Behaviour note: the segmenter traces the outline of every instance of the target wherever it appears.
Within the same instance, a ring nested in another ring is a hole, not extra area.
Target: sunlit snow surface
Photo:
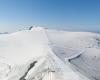
[[[34,28],[31,30],[26,30],[13,33],[9,34],[0,35],[0,80],[100,80],[100,35],[95,33],[87,32],[69,32],[65,31],[51,30],[40,27],[36,27],[38,28]]]

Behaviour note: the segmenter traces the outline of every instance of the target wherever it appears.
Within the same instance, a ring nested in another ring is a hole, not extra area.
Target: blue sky
[[[50,28],[64,29],[71,30],[89,31],[99,31],[100,29],[100,0],[0,0],[0,30],[1,32],[6,31],[17,31],[15,30],[25,29],[31,26],[32,25],[44,26]]]

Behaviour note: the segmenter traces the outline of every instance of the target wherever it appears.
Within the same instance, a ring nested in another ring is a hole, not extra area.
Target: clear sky
[[[51,28],[55,28],[59,29],[59,28],[63,29],[80,30],[82,31],[87,30],[95,30],[99,31],[100,29],[100,0],[0,0],[0,30],[1,32],[6,31],[13,31],[21,29],[30,27],[32,25],[45,26]]]

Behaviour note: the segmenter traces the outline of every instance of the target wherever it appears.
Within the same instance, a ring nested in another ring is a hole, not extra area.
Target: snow
[[[9,34],[1,35],[0,38],[0,80],[25,80],[23,79],[30,80],[99,80],[100,78],[99,74],[100,74],[99,68],[100,66],[100,45],[99,47],[100,41],[100,35],[95,33],[87,32],[71,32],[65,31],[51,30],[41,27],[34,27],[30,30],[25,30]]]
[[[33,55],[34,58],[38,58],[36,57],[46,55],[44,54],[45,52],[44,48],[45,46],[46,40],[44,36],[41,35],[44,35],[42,31],[41,32],[39,31],[23,31],[21,32],[17,32],[9,35],[2,38],[0,38],[0,43],[1,41],[0,47],[1,45],[0,51],[3,53],[0,53],[0,56],[5,57],[5,58],[10,60],[10,62],[15,64],[19,63],[17,64],[22,63],[28,61],[27,59],[31,59]]]

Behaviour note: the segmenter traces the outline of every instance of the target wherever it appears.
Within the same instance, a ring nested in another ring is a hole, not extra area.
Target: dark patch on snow
[[[30,30],[34,27],[32,26],[28,28],[30,29],[28,30]]]
[[[98,38],[96,38],[98,48],[100,48],[100,39]]]
[[[67,60],[69,61],[69,62],[74,59],[78,58],[82,55],[81,54],[77,56]]]
[[[18,80],[27,80],[25,78],[30,70],[30,69],[34,67],[37,62],[38,61],[34,61],[34,62],[30,64],[30,66],[23,76]]]

